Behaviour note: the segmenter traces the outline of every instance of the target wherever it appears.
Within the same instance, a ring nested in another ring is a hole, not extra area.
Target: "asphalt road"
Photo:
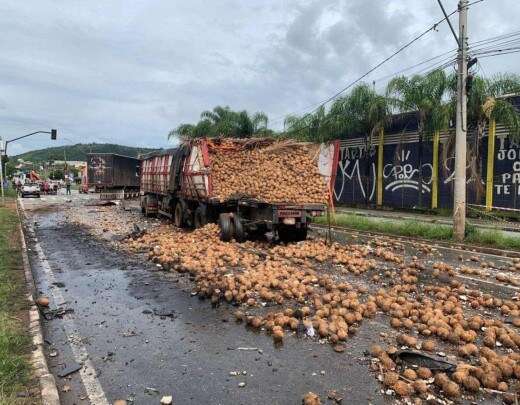
[[[162,395],[172,395],[176,404],[300,404],[304,394],[311,390],[326,399],[328,390],[335,390],[344,398],[343,403],[381,403],[389,400],[380,393],[381,387],[368,366],[369,358],[363,353],[388,325],[376,322],[365,322],[354,339],[349,340],[347,351],[340,354],[333,352],[331,345],[289,336],[283,346],[275,347],[269,336],[251,331],[235,323],[232,317],[233,308],[226,305],[213,309],[210,304],[190,295],[190,285],[187,276],[163,272],[143,258],[133,257],[108,247],[107,243],[64,221],[64,213],[81,202],[77,195],[68,204],[64,195],[37,200],[23,200],[26,211],[26,232],[31,263],[39,291],[51,298],[51,307],[74,311],[44,322],[44,336],[47,342],[46,353],[51,370],[56,377],[63,404],[110,404],[117,399],[125,399],[137,404],[158,404]],[[62,378],[60,373],[76,365],[82,366],[80,370]],[[240,375],[229,375],[238,370]]]
[[[176,404],[300,404],[304,394],[309,391],[317,393],[325,404],[329,389],[337,391],[344,404],[391,403],[396,398],[383,394],[375,373],[370,371],[370,358],[365,352],[372,344],[392,341],[395,331],[388,327],[388,321],[379,317],[362,323],[356,335],[348,339],[345,353],[335,353],[330,344],[321,344],[315,340],[287,335],[282,346],[275,346],[269,335],[255,332],[235,323],[232,315],[234,308],[226,304],[215,308],[191,294],[192,283],[187,273],[166,273],[144,258],[120,251],[110,243],[110,232],[100,238],[84,227],[73,224],[67,218],[70,211],[80,209],[89,197],[75,194],[72,198],[61,196],[22,200],[26,215],[25,226],[30,259],[38,290],[51,298],[51,308],[63,310],[54,317],[44,321],[47,359],[57,382],[63,404],[111,404],[117,399],[124,399],[135,404],[158,404],[163,395],[172,395]],[[424,253],[420,244],[403,241],[406,257],[416,256],[428,266],[439,260],[458,266],[463,262],[472,266],[471,258],[476,253],[442,247],[428,254]],[[493,276],[483,279],[458,273],[458,278],[468,286],[505,298],[517,293],[519,288],[497,283]],[[335,240],[360,243],[371,236],[349,232],[335,232]],[[480,260],[494,263],[494,269],[509,265],[511,260],[492,255],[478,254]],[[425,271],[423,283],[436,283]],[[486,403],[500,403],[498,398],[486,397]],[[369,283],[368,276],[359,278],[360,282]],[[60,376],[67,371],[73,371],[69,376]]]

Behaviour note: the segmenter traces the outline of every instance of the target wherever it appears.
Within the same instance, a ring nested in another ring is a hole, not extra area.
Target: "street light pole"
[[[8,143],[28,137],[33,135],[42,133],[51,135],[51,140],[57,140],[57,129],[51,129],[51,131],[37,131],[18,137],[9,140],[3,141],[0,136],[0,177],[1,189],[2,205],[5,205],[4,182],[4,176],[3,169],[2,160],[4,153],[7,157],[7,149]]]
[[[459,0],[459,37],[458,60],[457,87],[456,122],[455,166],[453,215],[454,233],[455,240],[460,241],[464,240],[465,234],[466,208],[466,160],[467,118],[467,95],[466,91],[467,71],[467,20],[468,0]]]

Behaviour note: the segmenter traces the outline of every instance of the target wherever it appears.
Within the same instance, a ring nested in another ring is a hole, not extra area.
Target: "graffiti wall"
[[[370,204],[375,201],[376,173],[376,162],[377,150],[375,145],[371,144],[364,138],[356,138],[351,140],[346,144],[341,144],[335,187],[334,193],[337,201],[343,201],[357,205]]]
[[[493,205],[496,207],[520,209],[520,144],[508,138],[506,130],[497,129],[495,144],[493,179]],[[487,177],[487,159],[483,165],[484,179]],[[483,146],[487,151],[488,145],[488,137],[483,139]]]
[[[430,137],[420,140],[415,130],[396,134],[384,134],[381,186],[383,190],[381,206],[410,209],[415,208],[449,208],[453,205],[454,157],[454,133],[441,133],[438,139],[437,158],[437,166],[434,165],[434,139]],[[363,137],[341,141],[340,157],[336,179],[335,198],[338,203],[351,206],[376,206],[378,159],[378,141],[367,142]],[[467,199],[469,203],[484,205],[486,172],[481,169],[487,165],[487,132],[477,145],[475,132],[468,134]],[[520,191],[520,145],[515,145],[518,176],[509,175],[514,163],[507,160],[507,153],[513,158],[513,152],[506,153],[502,161],[511,163],[506,167],[500,163],[495,168],[495,176],[500,177],[500,182],[495,185],[496,193],[514,193]],[[512,206],[511,197],[496,200],[506,206]],[[498,147],[500,143],[497,135],[497,160],[501,155]],[[437,191],[435,204],[433,199],[435,187]],[[509,148],[507,139],[503,148]],[[507,188],[501,184],[509,184]]]

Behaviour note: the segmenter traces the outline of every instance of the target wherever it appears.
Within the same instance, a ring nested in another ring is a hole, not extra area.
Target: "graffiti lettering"
[[[419,179],[414,178],[419,175],[419,168],[415,167],[410,163],[407,163],[409,160],[411,152],[403,150],[400,155],[399,158],[400,163],[395,165],[393,164],[388,164],[383,167],[383,178],[387,179],[390,178],[394,180],[385,186],[385,190],[388,190],[392,192],[402,189],[407,188],[419,190]],[[422,165],[422,170],[423,176],[421,189],[423,194],[431,192],[429,185],[431,185],[433,169],[431,163],[426,163]]]
[[[372,200],[375,193],[375,174],[376,172],[375,163],[370,163],[370,174],[372,187],[371,190],[366,190],[367,185],[363,182],[360,168],[361,160],[375,155],[377,149],[373,145],[368,148],[368,152],[366,145],[362,145],[358,146],[352,146],[342,147],[340,150],[340,158],[338,166],[341,181],[339,190],[337,184],[335,188],[334,193],[336,199],[340,200],[349,181],[352,185],[352,186],[359,190],[364,199],[366,199],[369,192],[368,200]]]

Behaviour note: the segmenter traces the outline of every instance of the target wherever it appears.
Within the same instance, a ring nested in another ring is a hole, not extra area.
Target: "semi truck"
[[[221,240],[226,241],[233,239],[239,242],[260,237],[267,232],[273,232],[283,242],[306,240],[308,227],[312,217],[323,215],[327,207],[325,203],[296,203],[289,201],[269,202],[246,195],[236,195],[223,200],[214,193],[212,156],[211,149],[214,141],[203,138],[186,142],[175,148],[141,156],[140,204],[142,213],[148,216],[162,215],[171,218],[178,228],[191,227],[199,228],[211,222],[219,224]],[[338,143],[321,145],[319,158],[317,160],[324,183],[330,192],[334,180],[334,175],[338,157]]]
[[[89,153],[87,156],[87,168],[86,175],[82,177],[82,189],[87,191],[91,188],[94,188],[96,192],[111,192],[124,190],[125,192],[138,193],[140,181],[139,175],[140,167],[140,160],[137,158],[110,153]]]

